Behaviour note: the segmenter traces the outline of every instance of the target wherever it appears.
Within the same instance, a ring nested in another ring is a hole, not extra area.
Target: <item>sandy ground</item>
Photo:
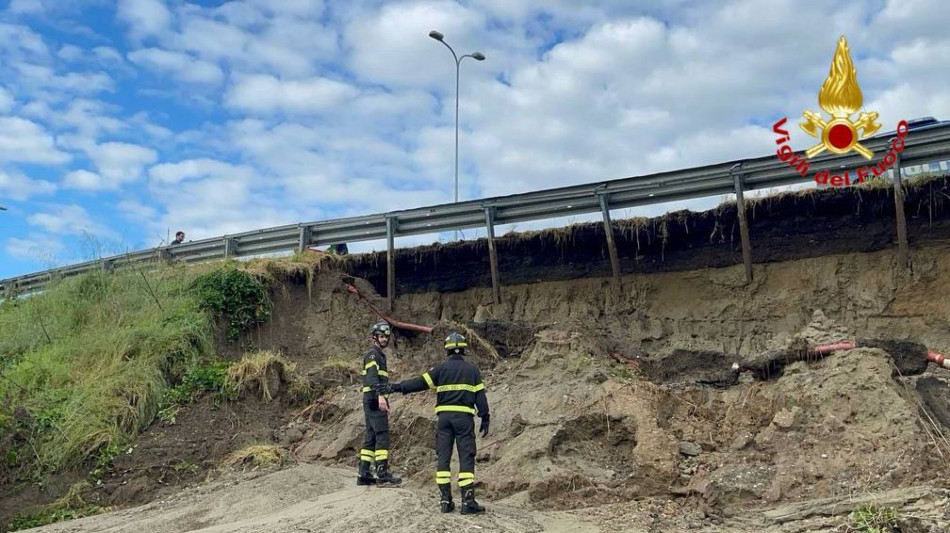
[[[544,513],[524,511],[514,506],[486,503],[489,511],[483,516],[464,516],[458,513],[440,514],[436,493],[400,488],[356,487],[353,471],[308,464],[303,464],[293,468],[262,475],[251,474],[209,483],[183,491],[171,498],[143,506],[31,530],[50,532],[146,532],[153,533],[216,532],[273,533],[306,532],[374,532],[378,531],[416,533],[457,531],[554,532],[600,531],[593,523],[582,521],[565,513]]]
[[[934,533],[947,530],[946,511],[950,492],[930,486],[909,487],[880,493],[840,498],[817,499],[761,509],[750,509],[717,524],[689,521],[689,514],[669,500],[636,501],[561,512],[541,512],[522,509],[516,496],[503,503],[481,501],[489,508],[485,515],[440,514],[434,489],[355,487],[351,470],[306,464],[279,471],[241,473],[184,490],[170,498],[139,507],[29,530],[36,532],[91,533],[95,532],[204,533],[225,533],[361,532],[422,533],[484,531],[521,533],[534,532],[566,533],[571,532],[626,531],[636,533],[691,531],[730,533],[757,531],[765,533],[801,533],[813,531],[839,531],[849,511],[869,503],[903,507],[907,533]],[[916,527],[912,516],[923,518]]]

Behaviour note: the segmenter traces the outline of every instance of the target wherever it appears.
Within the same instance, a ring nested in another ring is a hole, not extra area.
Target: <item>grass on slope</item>
[[[86,464],[100,464],[151,423],[162,408],[189,400],[181,394],[182,385],[193,388],[209,380],[185,379],[189,376],[224,376],[224,368],[217,368],[212,345],[214,319],[226,319],[230,331],[237,331],[264,320],[270,314],[265,280],[238,269],[232,262],[200,266],[171,267],[147,273],[135,271],[92,273],[58,281],[40,295],[0,302],[0,447],[7,456],[0,458],[0,481],[7,483]]]

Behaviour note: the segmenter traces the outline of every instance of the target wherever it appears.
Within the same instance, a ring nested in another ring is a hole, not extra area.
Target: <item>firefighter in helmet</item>
[[[402,479],[393,475],[389,469],[389,403],[386,393],[377,392],[380,386],[388,384],[389,378],[386,353],[382,350],[388,346],[392,335],[390,323],[380,320],[372,326],[370,333],[374,345],[363,354],[362,402],[365,421],[365,432],[360,455],[357,485],[399,485]],[[372,466],[375,461],[375,478],[373,475]]]
[[[474,417],[479,416],[481,420],[479,429],[483,438],[489,434],[489,408],[483,380],[477,366],[463,359],[467,345],[465,337],[456,332],[451,332],[444,341],[447,358],[418,377],[401,382],[380,384],[379,391],[407,394],[433,388],[438,393],[435,410],[438,419],[437,424],[436,446],[438,455],[436,477],[441,497],[440,506],[443,513],[453,512],[455,506],[452,499],[450,466],[454,444],[458,446],[459,460],[458,484],[462,497],[461,514],[483,513],[486,509],[475,501],[475,465],[476,447]]]

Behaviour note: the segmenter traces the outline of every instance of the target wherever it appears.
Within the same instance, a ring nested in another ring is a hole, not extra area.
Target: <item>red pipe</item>
[[[433,334],[433,328],[399,321],[395,320],[379,311],[377,307],[363,296],[356,287],[348,283],[345,283],[348,291],[366,302],[373,311],[381,318],[387,321],[392,326],[400,329],[419,332],[429,334]]]
[[[927,356],[926,355],[927,360],[935,363],[945,368],[950,368],[950,360],[947,360],[943,354],[938,353],[931,350],[932,351],[928,351]]]
[[[807,354],[811,356],[820,355],[827,355],[835,351],[855,349],[855,344],[850,342],[841,342],[817,346],[808,350]]]

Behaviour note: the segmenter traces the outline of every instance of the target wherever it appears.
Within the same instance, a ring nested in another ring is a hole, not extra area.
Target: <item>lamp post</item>
[[[464,58],[470,57],[478,61],[482,61],[486,58],[482,53],[478,52],[463,55],[459,57],[451,46],[444,41],[444,35],[437,31],[433,30],[429,32],[429,36],[445,45],[451,52],[456,63],[456,108],[455,141],[455,177],[454,200],[458,204],[458,151],[459,109],[459,93],[460,63]],[[454,240],[458,241],[458,229],[454,234]]]

